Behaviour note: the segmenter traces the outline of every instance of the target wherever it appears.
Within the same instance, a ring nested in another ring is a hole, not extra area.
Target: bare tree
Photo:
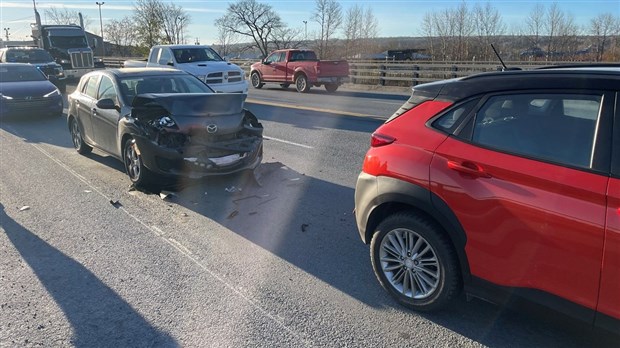
[[[494,55],[490,46],[495,38],[504,33],[505,29],[501,16],[498,10],[492,6],[490,2],[487,2],[484,6],[477,4],[474,9],[475,26],[477,34],[479,47],[477,49],[477,53],[473,53],[484,60],[492,60]]]
[[[422,21],[421,28],[422,35],[427,38],[427,46],[432,59],[434,60],[437,53],[435,51],[435,36],[434,23],[433,23],[435,15],[433,13],[427,12],[424,16]]]
[[[595,37],[595,45],[596,61],[602,61],[605,53],[606,46],[610,37],[620,34],[620,20],[616,18],[610,13],[601,14],[590,21],[589,33]]]
[[[472,17],[465,1],[463,1],[453,12],[453,17],[456,34],[456,49],[455,56],[457,60],[462,60],[470,58],[469,46],[470,38],[474,31],[474,26],[473,17]]]
[[[317,52],[320,58],[331,58],[332,53],[330,50],[330,41],[342,24],[342,9],[340,4],[334,0],[315,0],[315,11],[311,19],[320,25],[319,36],[317,42]]]
[[[138,39],[138,44],[144,47],[149,48],[161,42],[162,40],[162,35],[161,35],[163,23],[161,21],[161,13],[163,6],[162,0],[136,0],[134,7],[134,11],[133,20],[135,24],[136,31],[136,35]]]
[[[358,56],[363,53],[369,53],[377,49],[377,47],[373,47],[372,43],[374,38],[378,37],[378,22],[371,7],[365,8],[357,3],[347,9],[343,23],[343,31],[345,43],[344,52],[344,57],[353,57]]]
[[[545,13],[545,7],[541,4],[536,4],[525,20],[526,27],[526,31],[531,39],[530,42],[532,47],[537,47],[538,49],[542,45],[541,41],[541,37],[543,34],[543,29]]]
[[[547,60],[549,60],[550,56],[557,52],[557,48],[556,37],[565,19],[563,11],[559,8],[557,3],[553,3],[549,8],[546,15],[543,25],[545,29],[547,36]]]
[[[216,47],[220,55],[224,57],[230,56],[231,52],[232,45],[238,41],[238,35],[233,32],[220,27],[218,30],[218,34]]]
[[[272,38],[274,30],[283,26],[279,15],[274,11],[270,5],[259,3],[254,0],[241,0],[237,2],[229,5],[226,14],[215,21],[215,25],[221,30],[224,30],[244,36],[252,38],[257,48],[259,49],[263,57],[266,57],[269,52],[269,43]]]
[[[45,9],[44,13],[47,19],[53,24],[61,25],[74,24],[80,25],[79,12],[77,11],[71,11],[64,7],[61,8],[51,7],[49,9]],[[82,15],[85,28],[91,24],[91,20],[86,16]]]
[[[545,28],[547,40],[547,60],[555,59],[556,57],[561,56],[567,57],[576,50],[577,43],[578,27],[575,23],[573,16],[560,9],[557,3],[553,3],[547,11],[543,27]]]
[[[362,39],[363,6],[356,4],[347,9],[345,16],[343,29],[345,42],[345,57],[352,57],[358,54],[359,41]]]
[[[370,52],[377,48],[373,46],[373,39],[377,38],[379,34],[379,30],[378,21],[372,9],[373,8],[368,7],[364,12],[364,20],[362,23],[362,36],[361,34],[362,41],[360,45],[361,52]]]
[[[273,44],[275,49],[298,48],[302,47],[304,42],[301,36],[304,28],[294,28],[281,27],[275,29],[272,36],[273,38]]]
[[[453,55],[452,43],[455,33],[455,29],[453,24],[452,11],[447,9],[437,13],[432,14],[431,22],[433,23],[434,32],[435,32],[439,40],[440,45],[439,49],[440,55],[442,60],[452,60],[456,58]]]
[[[115,45],[115,50],[118,55],[126,57],[133,53],[131,47],[136,43],[134,34],[135,30],[132,18],[126,16],[120,20],[112,19],[105,25],[106,39],[111,43]]]
[[[189,24],[190,22],[190,16],[178,5],[171,3],[164,4],[162,3],[158,12],[160,22],[164,41],[169,44],[179,44],[184,43],[184,32]]]

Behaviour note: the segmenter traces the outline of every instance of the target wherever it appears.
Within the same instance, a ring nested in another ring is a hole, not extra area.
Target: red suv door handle
[[[447,164],[448,168],[466,174],[476,177],[491,178],[491,175],[486,172],[483,168],[476,164],[471,162],[465,162],[461,163],[454,161],[448,161]]]

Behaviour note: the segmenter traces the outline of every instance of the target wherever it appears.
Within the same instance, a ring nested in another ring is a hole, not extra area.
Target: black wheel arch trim
[[[459,261],[460,267],[464,282],[468,282],[470,275],[469,265],[465,251],[465,247],[467,240],[466,234],[463,228],[455,214],[441,198],[427,189],[421,186],[405,182],[401,180],[388,177],[377,177],[377,185],[378,193],[371,203],[372,208],[368,212],[363,240],[367,245],[372,238],[372,234],[378,222],[375,213],[380,213],[383,207],[396,204],[401,204],[422,212],[434,220],[447,234],[453,245]]]
[[[594,326],[620,335],[620,318],[615,318],[578,304],[571,301],[544,291],[530,288],[523,288],[507,287],[494,284],[476,276],[472,276],[469,283],[465,285],[465,291],[468,295],[494,303],[500,306],[519,309],[523,303],[531,303],[551,309],[554,311]]]

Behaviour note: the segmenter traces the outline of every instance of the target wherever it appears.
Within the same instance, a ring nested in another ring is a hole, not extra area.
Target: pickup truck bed
[[[335,92],[341,84],[348,80],[349,70],[349,66],[347,60],[318,60],[315,53],[309,50],[279,50],[272,53],[265,59],[252,65],[250,74],[251,82],[254,88],[261,88],[266,83],[278,83],[285,89],[293,83],[298,92],[303,93],[308,92],[312,86],[320,87],[322,84],[328,92]]]

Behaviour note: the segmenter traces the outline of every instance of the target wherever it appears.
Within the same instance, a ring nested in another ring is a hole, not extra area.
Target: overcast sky
[[[386,37],[405,36],[420,36],[420,22],[426,13],[457,7],[463,0],[414,1],[410,0],[338,0],[344,10],[356,3],[371,8],[378,20],[380,36]],[[173,1],[182,8],[192,17],[189,29],[185,34],[186,40],[193,44],[197,38],[203,45],[216,43],[217,29],[214,25],[215,20],[225,14],[227,6],[232,1],[211,0]],[[29,24],[34,22],[33,4],[31,0],[0,0],[0,28],[10,28],[9,32],[11,40],[29,40],[30,30]],[[311,20],[315,5],[315,0],[267,0],[258,2],[270,4],[288,26],[303,29],[304,25],[303,21],[307,21],[307,29],[309,38],[318,29],[319,25]],[[579,25],[587,25],[591,19],[602,13],[610,13],[620,16],[620,0],[578,1],[564,0],[556,1],[562,10],[571,14]],[[44,10],[53,7],[75,11],[81,11],[90,21],[86,29],[99,35],[99,12],[95,1],[72,0],[54,1],[39,0],[35,2],[45,24]],[[496,0],[490,3],[500,11],[509,31],[522,24],[537,3],[549,6],[554,1]],[[112,19],[120,19],[125,16],[131,16],[134,2],[123,0],[107,0],[101,8],[103,24]],[[465,1],[472,9],[476,3],[486,3],[486,1]],[[5,39],[5,30],[0,33]]]

